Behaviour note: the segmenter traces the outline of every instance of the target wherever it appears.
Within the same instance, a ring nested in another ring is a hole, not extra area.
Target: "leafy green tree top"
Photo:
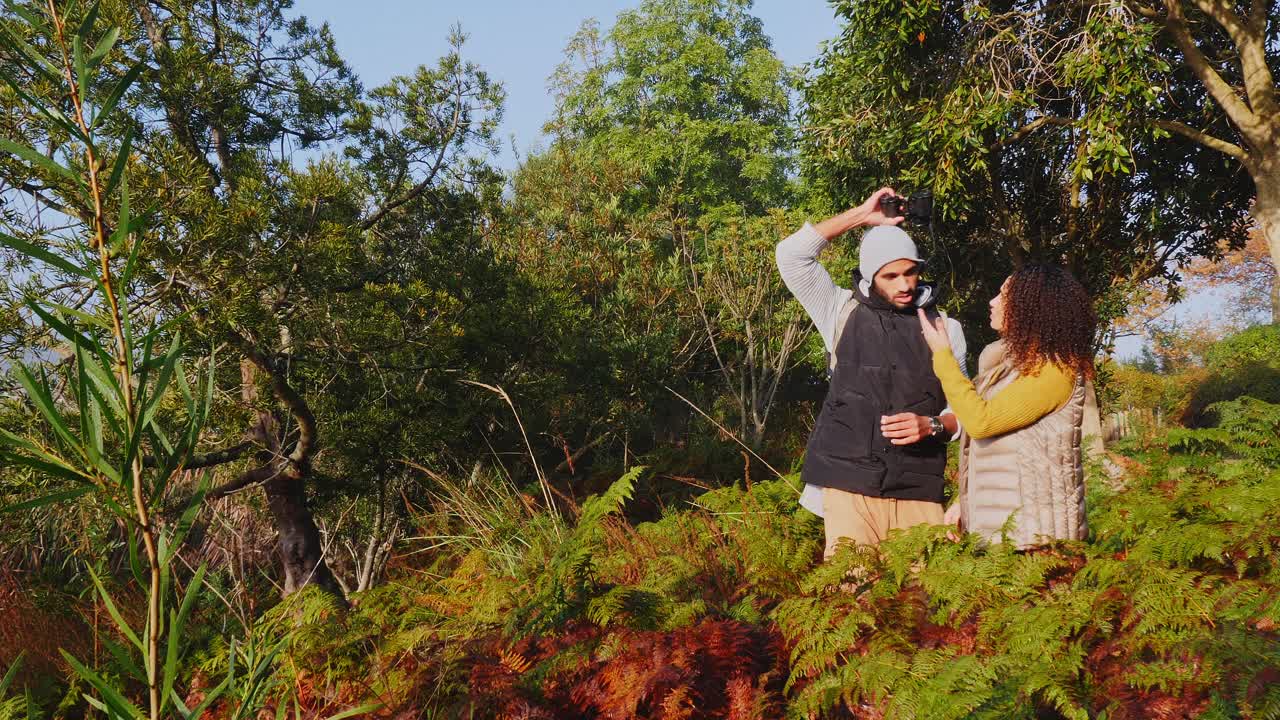
[[[546,127],[560,140],[580,140],[609,147],[613,153],[627,156],[646,169],[646,183],[636,194],[652,206],[659,188],[681,188],[680,205],[689,210],[735,202],[754,212],[783,201],[790,158],[790,87],[785,66],[773,52],[760,20],[749,13],[751,0],[646,0],[635,10],[623,12],[604,38],[594,20],[586,22],[567,47],[569,57],[551,79],[559,98],[557,115]]]

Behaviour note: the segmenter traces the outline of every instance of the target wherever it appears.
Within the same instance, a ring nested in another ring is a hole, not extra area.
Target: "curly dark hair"
[[[1015,271],[1010,277],[1004,300],[1003,337],[1013,364],[1024,375],[1034,373],[1043,362],[1057,363],[1087,378],[1092,377],[1094,369],[1094,345],[1098,320],[1091,299],[1082,285],[1065,267],[1049,264],[1027,264]]]

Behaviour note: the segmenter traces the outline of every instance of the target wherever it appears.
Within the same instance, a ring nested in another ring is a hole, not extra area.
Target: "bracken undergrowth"
[[[512,490],[494,491],[468,507],[461,491],[443,498],[438,523],[452,532],[424,567],[403,568],[389,584],[357,597],[353,610],[339,609],[318,593],[297,596],[265,615],[253,631],[262,644],[280,643],[273,698],[314,714],[375,701],[382,716],[505,718],[1085,718],[1280,717],[1280,455],[1280,406],[1244,398],[1218,405],[1219,427],[1144,435],[1117,448],[1111,475],[1095,467],[1089,474],[1090,539],[1021,552],[968,537],[953,542],[942,528],[921,527],[896,535],[878,548],[847,548],[820,564],[821,521],[797,507],[795,477],[710,491],[650,523],[628,523],[624,507],[643,468],[635,469],[583,505],[576,523],[566,529],[531,511]],[[210,652],[209,671],[227,658]]]

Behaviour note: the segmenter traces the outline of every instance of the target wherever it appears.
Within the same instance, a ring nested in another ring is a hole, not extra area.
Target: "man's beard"
[[[871,289],[874,294],[896,309],[901,310],[905,310],[911,308],[914,304],[915,299],[917,294],[916,290],[911,291],[910,298],[906,304],[901,305],[898,303],[884,291],[873,283]]]

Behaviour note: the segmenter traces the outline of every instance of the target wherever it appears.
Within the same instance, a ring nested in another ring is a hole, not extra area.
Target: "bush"
[[[1209,408],[1213,404],[1246,396],[1272,403],[1280,403],[1280,324],[1253,327],[1226,338],[1211,348],[1206,357],[1208,377],[1197,387],[1182,415],[1183,424],[1195,427],[1204,427],[1216,423],[1216,414]]]
[[[1255,326],[1225,338],[1213,346],[1206,355],[1207,366],[1212,371],[1227,371],[1238,370],[1251,365],[1261,364],[1280,369],[1280,324]]]
[[[1107,376],[1106,398],[1110,401],[1109,408],[1118,410],[1132,408],[1147,409],[1160,412],[1164,417],[1179,418],[1186,413],[1197,389],[1209,376],[1203,368],[1191,368],[1177,373],[1167,374],[1146,370],[1131,364],[1117,364],[1110,367]]]

